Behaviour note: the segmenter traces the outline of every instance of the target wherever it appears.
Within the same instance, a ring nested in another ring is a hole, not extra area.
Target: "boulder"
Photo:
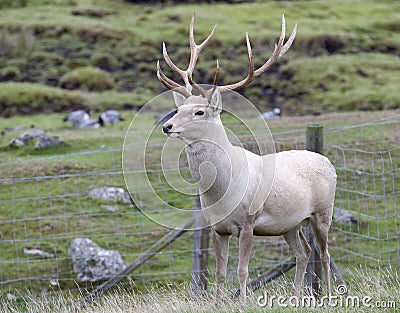
[[[113,277],[125,269],[125,265],[119,252],[111,250],[107,250],[100,247],[90,239],[86,238],[75,238],[71,243],[68,252],[72,259],[74,272],[77,273],[77,278],[82,281],[88,281],[92,282]]]
[[[333,219],[334,223],[339,224],[343,224],[348,225],[355,224],[360,225],[360,221],[349,212],[349,211],[342,208],[338,208],[334,210]]]
[[[60,139],[57,137],[51,137],[47,136],[43,130],[38,129],[34,128],[30,128],[30,129],[24,132],[15,138],[11,140],[8,144],[15,147],[21,147],[31,143],[34,139],[35,141],[34,149],[41,149],[54,146],[57,146],[65,143],[64,140]]]
[[[52,253],[49,253],[41,249],[29,247],[25,247],[23,251],[25,255],[35,255],[40,256],[46,258],[53,258],[56,256]]]
[[[93,198],[108,201],[112,201],[116,202],[117,201],[125,203],[130,203],[132,202],[129,194],[125,189],[118,187],[110,187],[104,186],[106,187],[97,187],[89,191],[88,195]]]
[[[34,149],[41,149],[49,147],[57,146],[61,145],[65,143],[64,140],[60,139],[57,137],[49,137],[45,135],[40,137],[36,140],[35,146],[34,144]]]
[[[27,128],[23,125],[16,125],[18,126],[13,126],[4,128],[4,130],[9,132],[16,131],[21,131],[26,129]]]
[[[37,138],[41,137],[45,135],[45,132],[39,129],[33,128],[31,128],[10,141],[8,145],[19,147],[25,146],[33,140]]]

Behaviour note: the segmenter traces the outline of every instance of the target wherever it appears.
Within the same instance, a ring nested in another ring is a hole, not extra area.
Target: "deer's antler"
[[[187,70],[182,70],[173,63],[168,55],[165,44],[163,42],[163,55],[165,60],[171,69],[179,74],[182,78],[186,86],[182,86],[166,76],[161,70],[159,60],[157,64],[157,75],[160,81],[169,89],[173,89],[187,97],[192,95],[192,89],[195,88],[200,94],[208,99],[211,97],[217,87],[222,92],[230,90],[237,90],[246,87],[252,80],[268,70],[278,59],[286,53],[291,46],[296,36],[297,24],[295,26],[287,42],[284,45],[285,33],[285,19],[283,14],[282,17],[282,28],[280,37],[270,58],[259,68],[255,71],[250,41],[247,32],[246,35],[246,41],[248,53],[249,65],[248,75],[242,80],[236,83],[220,86],[216,86],[217,82],[219,70],[218,60],[217,63],[217,68],[213,86],[210,90],[205,90],[193,82],[193,72],[199,55],[202,49],[208,45],[216,29],[217,25],[215,25],[207,38],[199,45],[196,44],[194,38],[194,14],[190,24],[190,31],[189,38],[191,54],[189,64]]]
[[[271,56],[259,69],[255,70],[254,65],[250,41],[247,32],[246,35],[246,40],[248,53],[249,65],[249,70],[247,76],[242,80],[236,83],[231,84],[218,87],[221,92],[229,90],[237,90],[246,87],[252,80],[268,70],[279,58],[285,54],[292,44],[295,38],[297,29],[297,24],[295,25],[293,30],[286,44],[284,44],[286,26],[285,25],[285,19],[283,14],[282,17],[282,27],[281,34],[279,40],[277,44],[275,44],[275,48]]]
[[[157,75],[159,79],[166,87],[170,89],[174,89],[179,92],[186,96],[191,95],[192,87],[192,78],[194,69],[197,62],[198,57],[203,48],[207,46],[215,32],[217,25],[214,26],[211,32],[205,40],[201,44],[197,45],[194,38],[194,21],[195,15],[193,15],[191,20],[189,38],[191,55],[188,67],[185,71],[179,68],[173,63],[168,54],[165,43],[163,43],[163,55],[166,62],[172,70],[179,74],[182,78],[185,84],[185,87],[182,86],[165,76],[161,69],[158,60],[157,67]]]

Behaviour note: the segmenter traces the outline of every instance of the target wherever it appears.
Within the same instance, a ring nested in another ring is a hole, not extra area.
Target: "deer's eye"
[[[200,116],[204,115],[204,111],[196,111],[195,114],[196,116]]]

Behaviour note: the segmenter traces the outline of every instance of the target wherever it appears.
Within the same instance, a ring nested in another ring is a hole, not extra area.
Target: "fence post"
[[[207,292],[208,270],[208,251],[209,247],[210,227],[204,227],[205,223],[202,211],[201,210],[200,198],[197,194],[196,201],[196,206],[194,209],[194,228],[195,228],[193,237],[194,245],[193,249],[192,270],[192,282],[191,289],[192,293],[197,294],[201,294]]]
[[[320,257],[317,249],[314,243],[314,235],[312,230],[311,225],[306,227],[304,233],[306,238],[311,248],[311,253],[310,258],[308,263],[304,280],[305,285],[308,292],[315,297],[319,297],[322,293],[322,287],[320,283],[322,275],[322,267]],[[323,126],[318,124],[308,124],[306,130],[306,149],[309,151],[315,152],[323,155]]]

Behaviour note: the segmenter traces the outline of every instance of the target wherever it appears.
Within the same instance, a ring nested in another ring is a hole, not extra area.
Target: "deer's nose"
[[[162,129],[164,133],[167,133],[172,129],[173,125],[171,124],[166,124],[168,125],[164,125],[162,128]]]

